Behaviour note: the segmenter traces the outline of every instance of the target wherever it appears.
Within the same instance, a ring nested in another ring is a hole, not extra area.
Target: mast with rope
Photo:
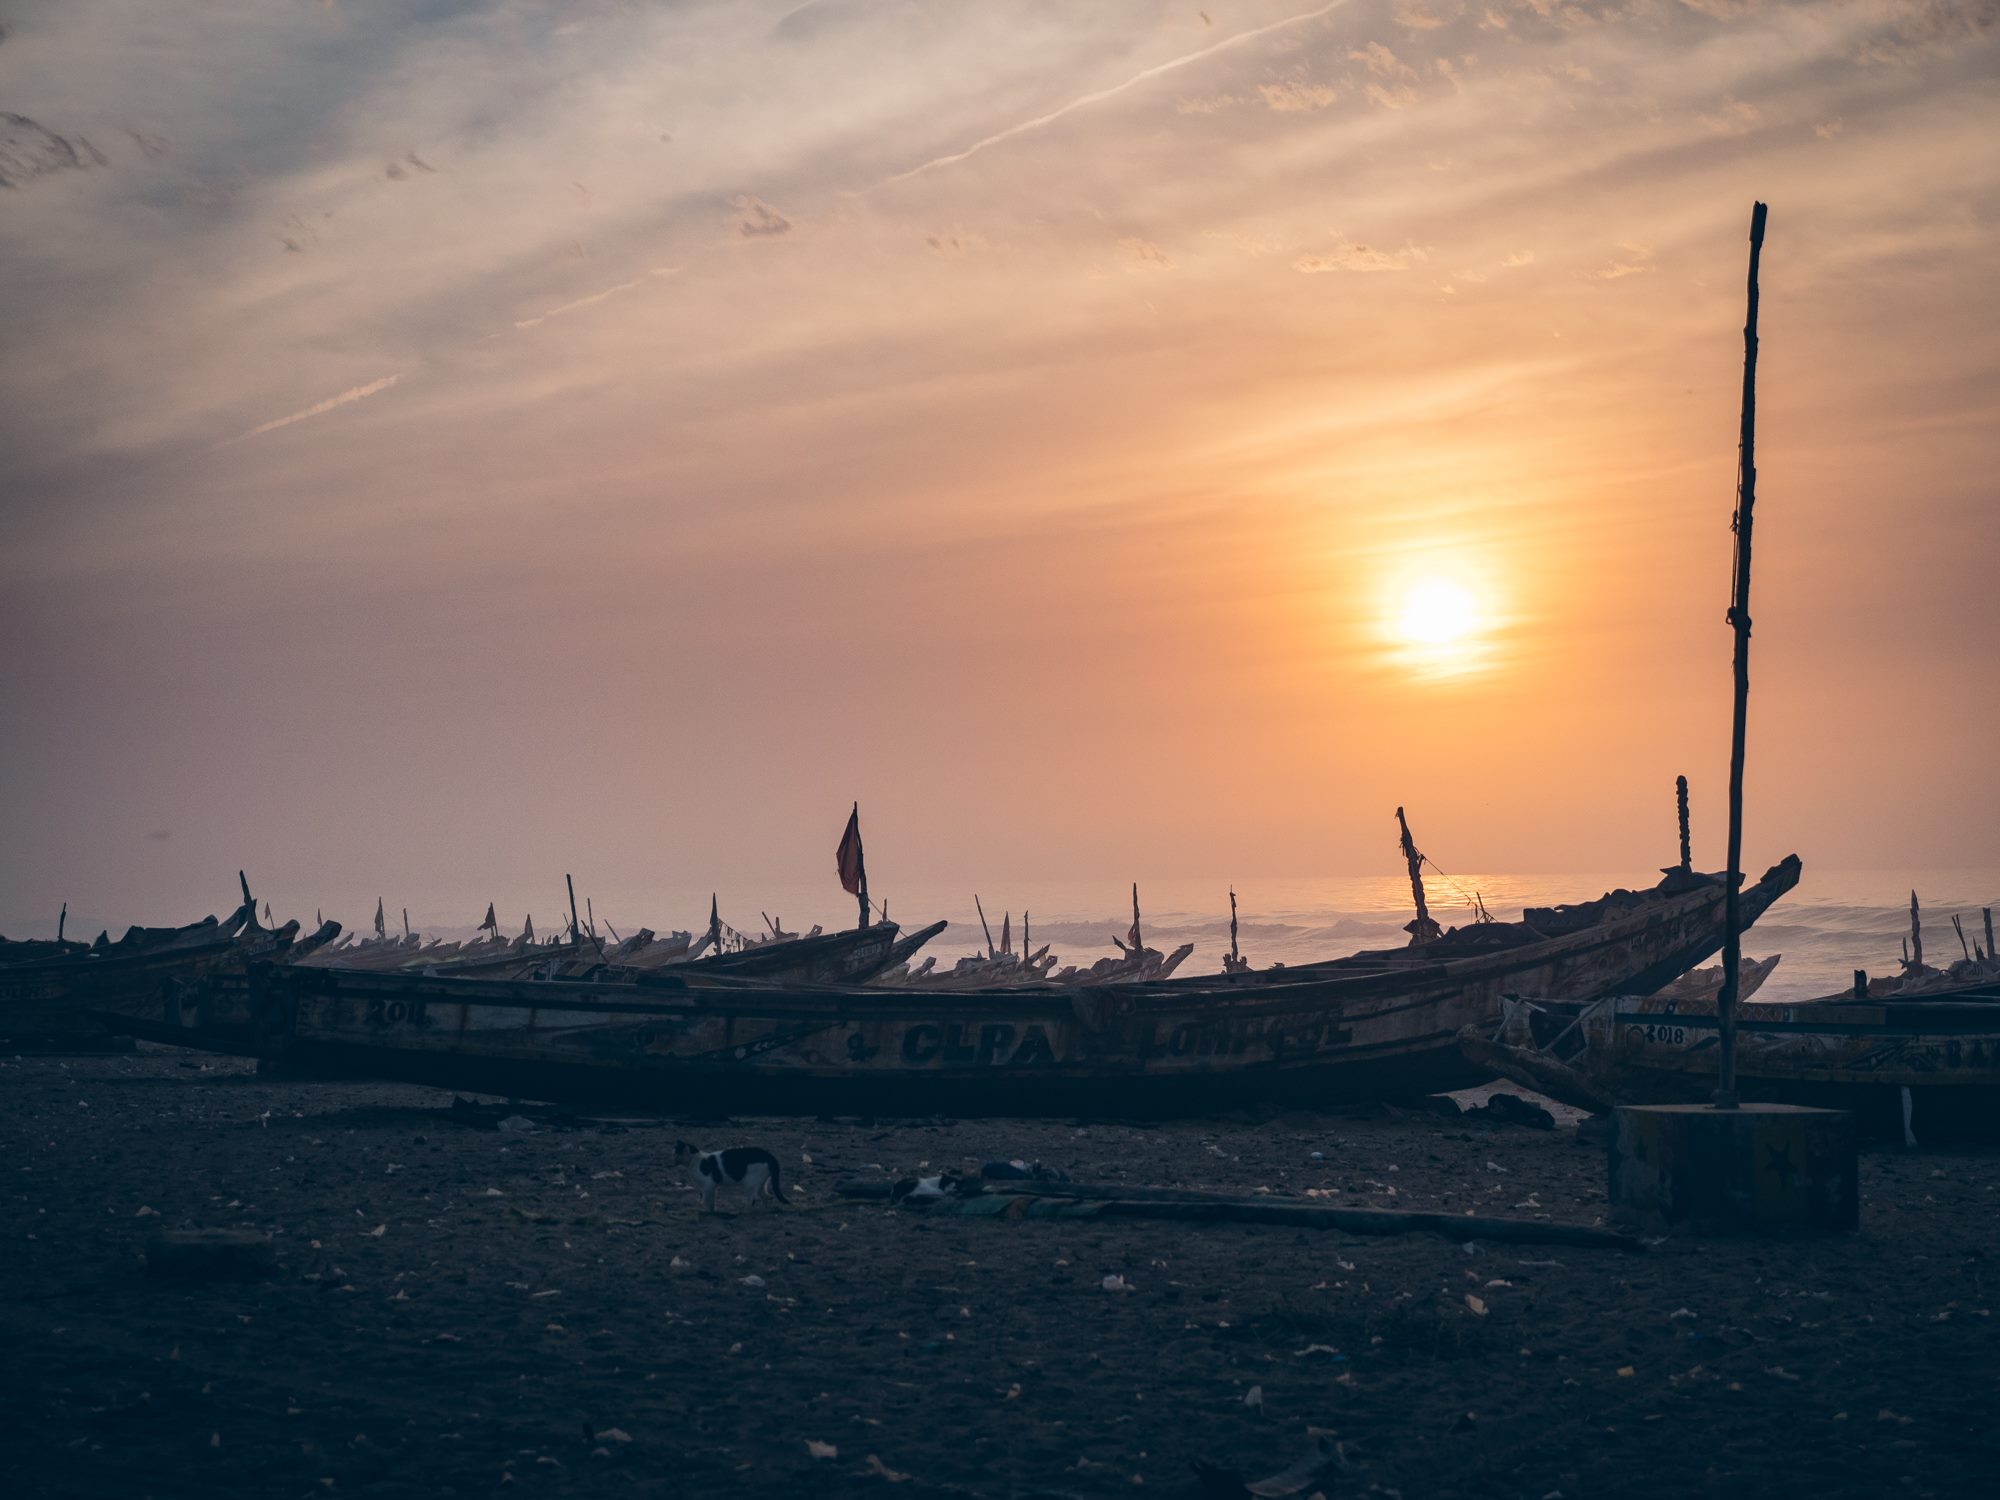
[[[1419,946],[1441,936],[1438,924],[1430,917],[1422,873],[1424,857],[1416,847],[1410,832],[1403,807],[1399,806],[1395,814],[1400,830],[1400,847],[1406,861],[1416,912],[1416,919],[1404,926],[1412,935],[1412,946]]]
[[[1248,972],[1251,966],[1241,955],[1238,944],[1238,915],[1237,896],[1232,886],[1229,891],[1230,907],[1230,950],[1223,960],[1224,972],[1232,974]]]

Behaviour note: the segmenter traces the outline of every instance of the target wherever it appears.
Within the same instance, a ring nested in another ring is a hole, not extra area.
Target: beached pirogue
[[[1492,1075],[1461,1055],[1455,1037],[1465,1025],[1497,1024],[1503,995],[1526,992],[1583,999],[1662,986],[1710,956],[1722,943],[1723,880],[1676,870],[1656,887],[1455,930],[1419,945],[1292,968],[1140,984],[954,992],[767,984],[674,970],[619,982],[489,980],[260,965],[200,982],[123,1022],[151,1037],[255,1055],[300,1072],[401,1079],[526,1098],[676,1112],[1173,1115],[1253,1103],[1329,1104],[1408,1096],[1475,1084]],[[1800,862],[1791,856],[1741,892],[1746,926],[1798,882]]]
[[[55,942],[0,942],[0,1042],[19,1047],[90,1048],[111,1045],[130,1028],[108,1029],[99,1017],[160,1007],[160,997],[225,967],[308,956],[340,935],[340,924],[329,921],[301,940],[296,920],[271,929],[259,924],[246,886],[244,903],[226,919],[209,918],[177,928],[132,927],[116,942],[104,934],[91,944]]]
[[[1915,966],[1904,976],[1859,983],[1858,991],[1791,1003],[1745,1002],[1737,1013],[1736,1070],[1740,1098],[1853,1110],[1864,1133],[1878,1138],[1931,1140],[2000,1138],[2000,963],[1984,956],[1938,971]],[[1591,1000],[1510,999],[1497,1026],[1469,1026],[1459,1043],[1469,1062],[1576,1107],[1603,1113],[1620,1104],[1707,1102],[1716,1090],[1720,1030],[1714,995],[1614,994]]]

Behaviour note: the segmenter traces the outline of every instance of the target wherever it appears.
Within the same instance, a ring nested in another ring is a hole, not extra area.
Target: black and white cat
[[[717,1190],[726,1185],[741,1191],[753,1205],[766,1191],[778,1203],[791,1203],[782,1191],[780,1165],[771,1152],[761,1147],[733,1147],[705,1152],[683,1141],[677,1141],[675,1148],[676,1162],[689,1172],[691,1180],[701,1195],[703,1212],[713,1212]]]
[[[923,1203],[944,1198],[976,1196],[983,1191],[980,1182],[949,1172],[942,1172],[938,1175],[902,1179],[892,1185],[889,1197],[890,1204],[899,1206],[908,1203]]]

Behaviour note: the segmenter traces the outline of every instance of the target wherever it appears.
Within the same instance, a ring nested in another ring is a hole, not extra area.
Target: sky
[[[0,931],[58,904],[159,922],[226,906],[240,866],[299,910],[516,905],[566,871],[617,888],[825,884],[849,803],[861,802],[872,882],[1011,881],[1394,873],[1397,805],[1447,869],[1646,872],[1673,858],[1673,777],[1692,781],[1697,863],[1721,865],[1730,708],[1728,597],[1749,207],[1766,200],[1746,860],[1838,869],[1991,866],[2000,829],[1993,487],[2000,468],[2000,4],[1913,0],[1474,0],[727,3],[0,0]]]

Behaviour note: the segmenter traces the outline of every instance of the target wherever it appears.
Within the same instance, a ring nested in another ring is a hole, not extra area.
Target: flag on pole
[[[1143,947],[1137,886],[1135,881],[1132,888],[1133,906],[1133,921],[1127,939],[1129,949],[1135,953],[1142,951]]]
[[[531,943],[536,939],[532,923],[532,917],[531,913],[527,915],[521,940],[524,943]]]
[[[862,841],[859,827],[857,802],[854,806],[837,850],[837,860],[841,886],[850,894],[859,895],[866,883]]]
[[[497,937],[497,916],[493,905],[490,901],[484,920],[480,925],[479,930],[491,932]]]
[[[374,920],[374,932],[378,938],[386,936],[386,927],[385,910],[382,898],[378,896],[378,905]]]

